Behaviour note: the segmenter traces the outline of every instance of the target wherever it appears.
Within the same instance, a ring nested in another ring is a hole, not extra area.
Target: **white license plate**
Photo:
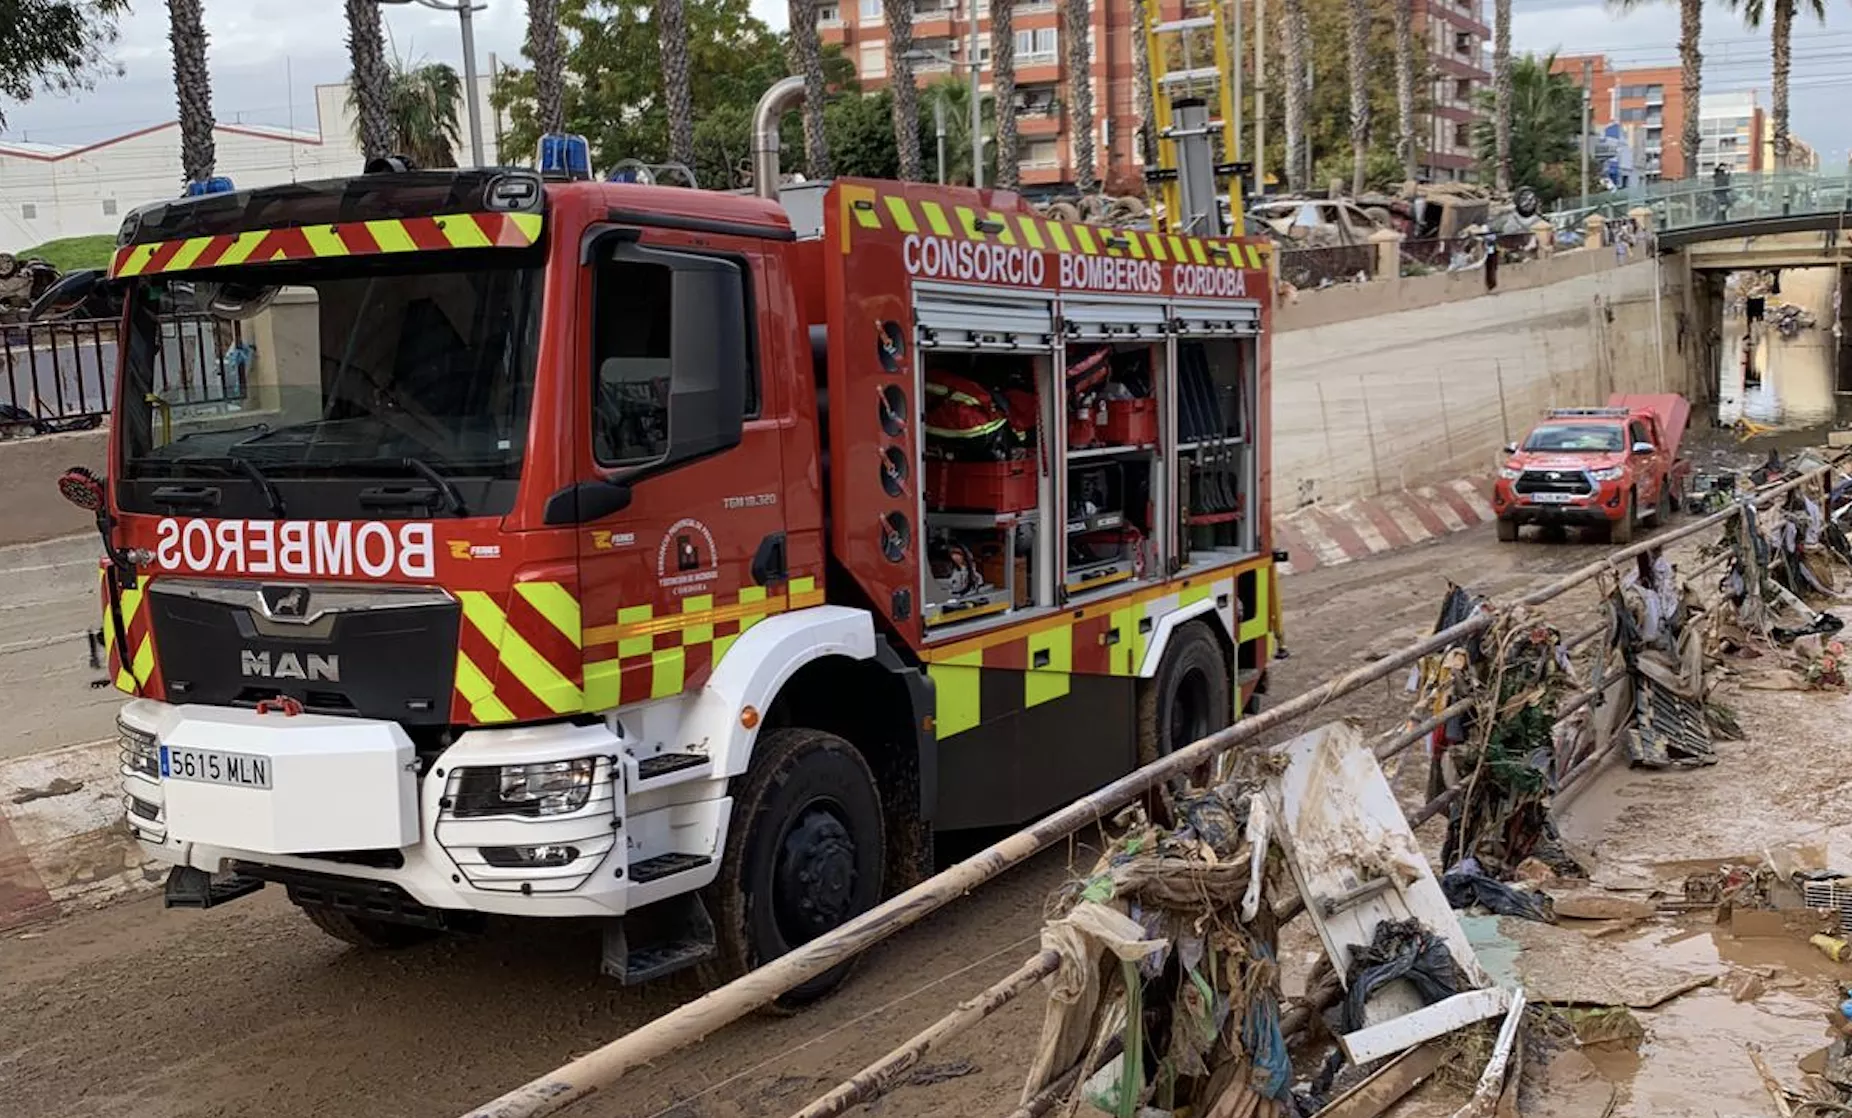
[[[1576,499],[1575,495],[1565,493],[1547,492],[1529,494],[1527,498],[1531,503],[1546,504],[1567,504]]]
[[[160,746],[160,770],[163,778],[263,789],[271,789],[271,759],[264,757],[237,753],[164,746]]]

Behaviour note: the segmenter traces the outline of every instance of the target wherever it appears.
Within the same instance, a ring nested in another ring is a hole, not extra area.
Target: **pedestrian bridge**
[[[1755,247],[1776,248],[1764,238],[1778,238],[1788,256],[1801,249],[1817,264],[1822,256],[1837,257],[1843,249],[1840,233],[1852,216],[1852,175],[1788,172],[1734,175],[1724,188],[1708,177],[1650,184],[1644,189],[1594,197],[1582,214],[1594,212],[1614,221],[1645,208],[1661,250],[1710,244],[1732,256],[1757,255]],[[1743,266],[1755,266],[1759,262],[1743,259]],[[1829,237],[1806,236],[1823,232]]]

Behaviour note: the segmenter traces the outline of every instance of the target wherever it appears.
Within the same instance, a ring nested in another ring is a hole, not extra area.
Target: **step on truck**
[[[1049,222],[1013,193],[846,179],[794,188],[786,200],[592,179],[581,170],[397,170],[152,204],[125,219],[108,277],[125,305],[107,478],[67,473],[66,493],[97,512],[109,552],[100,574],[110,680],[130,697],[119,716],[126,823],[150,858],[168,865],[167,904],[209,907],[276,886],[329,934],[388,947],[499,916],[604,920],[604,970],[632,983],[700,962],[734,975],[836,926],[929,870],[934,834],[1022,823],[1233,720],[1263,690],[1278,614],[1268,523],[1269,291],[1263,243]],[[170,391],[163,367],[233,331],[253,348],[243,381],[203,402]],[[799,1002],[829,989],[839,972],[794,993]]]
[[[1494,487],[1493,501],[1499,540],[1515,542],[1523,525],[1532,524],[1549,528],[1580,527],[1593,529],[1615,544],[1630,543],[1642,519],[1663,527],[1677,512],[1690,479],[1691,466],[1678,452],[1690,413],[1689,401],[1677,394],[1633,395],[1616,393],[1604,407],[1552,408],[1521,442],[1507,445]]]

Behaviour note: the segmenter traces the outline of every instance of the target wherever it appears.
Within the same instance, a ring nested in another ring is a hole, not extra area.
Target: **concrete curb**
[[[147,867],[123,820],[118,743],[111,739],[0,761],[0,931],[102,904],[158,886],[162,874]]]
[[[1275,523],[1275,544],[1291,554],[1285,573],[1295,573],[1340,564],[1437,539],[1495,518],[1489,499],[1490,481],[1485,478],[1462,478],[1436,486],[1423,487],[1330,506],[1313,505],[1287,514]]]

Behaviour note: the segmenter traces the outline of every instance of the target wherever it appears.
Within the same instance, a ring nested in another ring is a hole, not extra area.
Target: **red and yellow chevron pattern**
[[[119,602],[110,601],[109,582],[106,568],[99,567],[99,589],[102,602],[102,632],[107,654],[108,678],[117,689],[132,695],[141,694],[137,681],[152,694],[160,694],[160,688],[148,686],[154,681],[158,666],[149,611],[144,607],[145,581],[139,583],[136,589],[122,591]],[[120,607],[124,632],[130,649],[126,661],[117,641],[112,612]]]
[[[110,264],[111,279],[220,267],[328,258],[481,248],[523,248],[537,243],[545,221],[540,214],[482,212],[270,229],[131,245],[117,249]]]

